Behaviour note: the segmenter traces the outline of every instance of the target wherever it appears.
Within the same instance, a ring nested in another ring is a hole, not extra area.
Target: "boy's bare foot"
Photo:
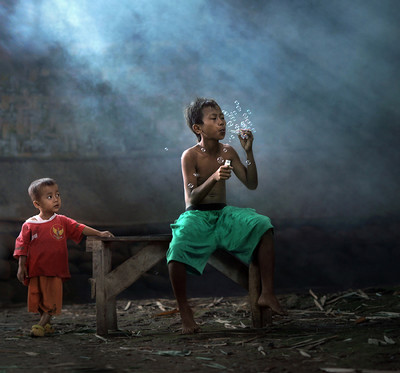
[[[193,313],[190,307],[184,309],[180,309],[180,313],[182,321],[182,334],[193,334],[201,330],[200,329],[200,328],[195,321],[193,315]]]
[[[262,293],[259,298],[257,304],[261,307],[269,307],[273,310],[272,311],[280,315],[287,315],[287,313],[281,306],[278,300],[274,294],[264,293]]]

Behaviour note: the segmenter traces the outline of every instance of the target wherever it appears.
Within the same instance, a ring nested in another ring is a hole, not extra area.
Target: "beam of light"
[[[8,6],[0,7],[0,30],[4,31],[0,43],[3,51],[7,51],[11,68],[40,62],[59,72],[51,77],[48,88],[57,104],[61,103],[67,120],[80,139],[93,139],[93,148],[106,141],[109,149],[131,150],[141,143],[148,148],[155,147],[172,154],[174,146],[182,147],[195,140],[184,129],[181,107],[196,95],[215,97],[226,111],[235,99],[253,111],[252,122],[257,130],[255,145],[258,149],[259,164],[277,154],[276,164],[281,163],[272,173],[284,189],[282,193],[293,197],[299,211],[317,215],[326,208],[318,203],[330,196],[329,205],[335,212],[340,200],[351,211],[381,210],[389,206],[392,211],[399,207],[397,195],[398,177],[393,171],[393,164],[399,160],[398,134],[400,111],[398,103],[400,93],[398,60],[400,56],[398,39],[400,28],[397,18],[400,7],[399,1],[341,0],[330,2],[303,1],[179,0],[172,3],[166,0],[80,0],[16,0]],[[336,186],[334,173],[340,174],[341,187]],[[312,173],[303,168],[312,161]],[[289,202],[286,207],[289,212],[295,209]]]

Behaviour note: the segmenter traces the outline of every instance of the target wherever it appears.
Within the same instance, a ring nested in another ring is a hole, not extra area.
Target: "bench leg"
[[[107,324],[108,330],[114,330],[114,331],[118,330],[117,320],[116,303],[116,297],[113,297],[108,299],[106,307],[107,307],[106,316],[107,320]]]
[[[272,310],[269,308],[259,307],[257,303],[261,293],[261,283],[259,266],[255,263],[251,262],[249,266],[249,293],[250,309],[251,309],[253,328],[262,328],[268,325],[272,324]]]
[[[98,335],[107,335],[109,329],[117,330],[116,299],[115,297],[108,299],[107,298],[105,283],[105,276],[111,271],[111,250],[100,240],[96,242],[93,252],[93,276],[95,281],[96,291],[95,289],[96,303],[96,330]]]

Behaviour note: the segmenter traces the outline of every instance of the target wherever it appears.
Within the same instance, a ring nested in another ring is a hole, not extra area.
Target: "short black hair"
[[[199,142],[201,140],[201,136],[195,133],[192,127],[195,124],[203,124],[203,109],[206,107],[211,107],[215,108],[219,106],[215,100],[213,99],[198,97],[193,101],[185,107],[184,114],[188,127],[194,132],[197,137]]]
[[[28,189],[28,192],[32,200],[32,201],[39,200],[41,196],[41,189],[45,186],[52,186],[57,184],[55,180],[51,178],[43,178],[35,180],[31,183]]]

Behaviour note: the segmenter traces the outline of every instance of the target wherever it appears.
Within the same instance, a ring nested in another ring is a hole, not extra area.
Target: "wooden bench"
[[[164,260],[172,235],[167,235],[130,236],[122,237],[102,238],[94,236],[87,237],[86,246],[86,251],[92,252],[93,275],[92,281],[92,296],[96,301],[96,313],[97,335],[107,335],[110,330],[117,331],[116,296],[136,281],[145,273],[162,260]],[[253,327],[260,328],[272,323],[272,314],[270,309],[260,308],[257,304],[261,286],[259,269],[257,265],[253,263],[248,266],[226,251],[218,250],[210,257],[208,263],[225,275],[249,291],[249,298]],[[145,244],[138,252],[112,270],[112,251],[123,245],[129,245],[135,243]]]

